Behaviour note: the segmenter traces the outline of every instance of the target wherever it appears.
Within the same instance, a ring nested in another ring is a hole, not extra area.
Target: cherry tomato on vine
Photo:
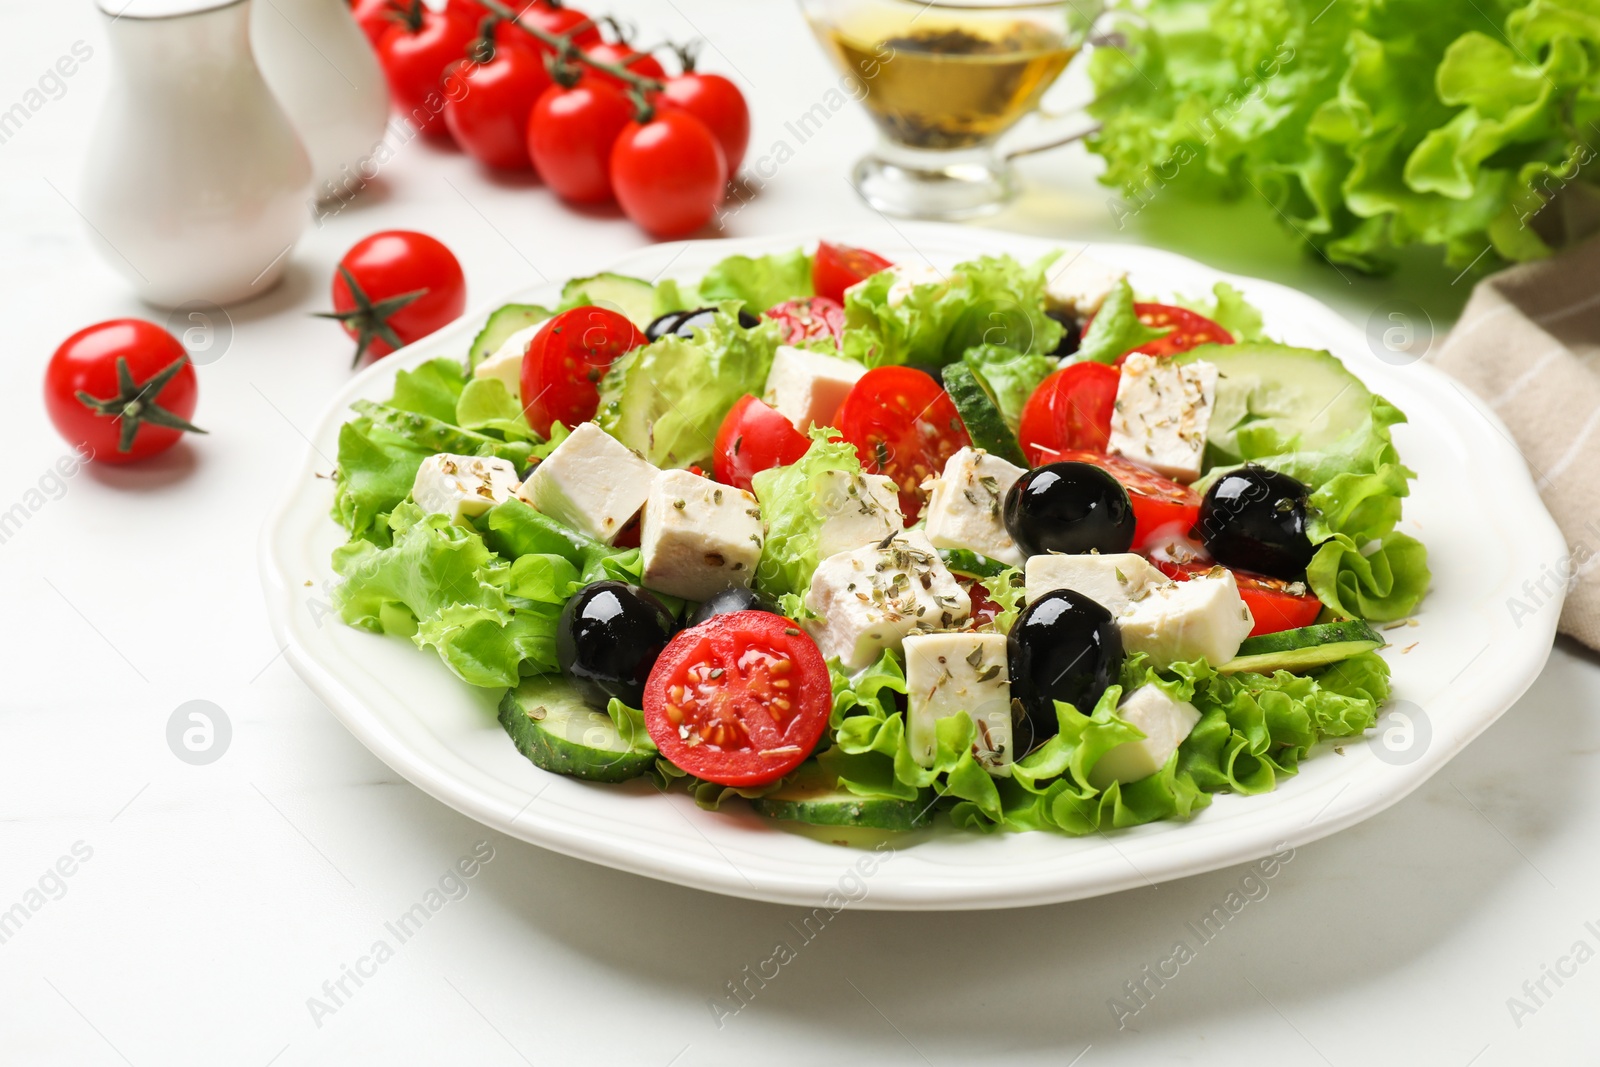
[[[866,472],[887,475],[897,484],[902,513],[908,526],[916,521],[927,496],[920,483],[941,473],[949,457],[972,441],[950,397],[929,375],[904,366],[886,366],[870,370],[853,385],[835,418],[842,436],[854,446]]]
[[[119,464],[141,459],[170,449],[185,432],[205,432],[189,422],[198,402],[197,378],[181,343],[163,328],[139,319],[118,319],[93,325],[77,332],[60,345],[50,359],[45,376],[45,405],[54,427],[84,458]]]
[[[410,0],[409,5],[398,8],[399,21],[384,33],[378,44],[378,53],[397,109],[407,115],[422,133],[432,136],[444,136],[448,133],[442,118],[445,101],[441,86],[445,68],[463,56],[476,35],[477,28],[471,21],[443,11],[433,11],[423,6],[421,0]]]
[[[826,340],[837,345],[844,331],[845,319],[843,307],[835,301],[825,297],[811,297],[792,300],[775,306],[762,313],[761,317],[779,323],[785,343],[797,345],[808,340]]]
[[[867,250],[824,242],[819,243],[813,263],[813,290],[818,295],[843,303],[845,290],[872,275],[894,265],[888,260]]]
[[[611,157],[611,181],[619,204],[630,219],[655,236],[669,238],[690,233],[711,221],[725,194],[728,172],[721,146],[701,121],[684,111],[662,110],[647,122],[630,122],[618,136]]]
[[[534,167],[545,183],[561,198],[577,203],[605,203],[614,199],[610,170],[612,151],[619,135],[633,120],[635,110],[623,92],[604,82],[585,80],[570,89],[555,84],[539,98],[530,114],[527,133],[528,147]]]
[[[665,70],[655,58],[647,53],[637,52],[624,42],[604,42],[584,49],[586,55],[601,62],[621,66],[642,77],[665,81]],[[584,79],[602,81],[620,89],[628,87],[622,80],[604,71],[589,67],[584,67]]]
[[[522,360],[521,385],[525,413],[532,428],[542,436],[548,436],[553,423],[558,421],[571,428],[592,418],[598,409],[598,383],[615,358],[647,341],[630,320],[616,312],[594,306],[574,308],[547,321],[531,340]]]
[[[1062,367],[1043,380],[1026,401],[1020,418],[1019,441],[1030,463],[1036,465],[1054,462],[1063,451],[1080,449],[1104,452],[1108,445],[1114,404],[1120,379],[1119,373],[1113,366],[1087,361]]]
[[[465,279],[458,261],[445,245],[430,236],[412,231],[397,230],[375,233],[353,245],[341,260],[332,283],[333,312],[316,314],[339,320],[348,334],[357,341],[356,364],[368,353],[380,357],[431,333],[459,317],[465,308]]]
[[[456,79],[465,90],[447,95],[443,117],[453,138],[465,152],[488,167],[522,171],[532,167],[527,138],[528,121],[536,102],[552,84],[541,54],[532,47],[500,40],[488,44],[481,39],[474,45],[475,55],[456,62],[446,69],[445,79]],[[518,29],[508,28],[510,34],[522,34]]]
[[[519,10],[520,21],[556,36],[572,35],[573,42],[582,50],[604,43],[599,28],[589,16],[578,10],[570,7],[555,7],[545,3],[536,3]],[[540,41],[539,48],[548,55],[552,50]]]
[[[1201,496],[1190,487],[1176,482],[1121,457],[1093,451],[1067,451],[1050,454],[1046,462],[1084,462],[1100,467],[1113,475],[1128,493],[1136,522],[1131,551],[1144,551],[1173,536],[1186,538],[1198,519]]]
[[[386,32],[395,25],[395,8],[393,0],[356,0],[352,7],[351,15],[375,49]]]
[[[1251,612],[1254,624],[1249,636],[1259,636],[1312,625],[1321,613],[1322,603],[1303,583],[1287,581],[1234,568],[1233,573],[1242,599]],[[1208,571],[1216,564],[1206,563],[1176,563],[1153,559],[1154,564],[1169,577],[1181,582]]]
[[[743,94],[732,81],[721,75],[695,72],[691,69],[667,80],[659,99],[660,106],[678,108],[692,114],[706,125],[723,149],[730,178],[738,174],[749,143],[751,122],[748,105]]]
[[[444,7],[446,13],[462,19],[475,26],[480,26],[484,19],[491,16],[489,9],[475,0],[446,0]]]
[[[713,457],[715,478],[719,482],[747,490],[751,489],[753,476],[763,470],[794,463],[807,451],[811,442],[782,414],[753,395],[747,394],[737,401],[722,422],[714,440]]]
[[[814,750],[827,724],[832,702],[828,670],[813,640],[794,621],[766,611],[746,610],[723,613],[678,633],[661,652],[645,683],[644,706],[645,728],[666,759],[695,776],[724,785],[749,786],[772,782],[797,767]]]

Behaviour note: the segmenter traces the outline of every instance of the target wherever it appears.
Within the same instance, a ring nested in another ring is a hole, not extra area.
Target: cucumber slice
[[[1249,672],[1268,673],[1279,669],[1300,673],[1325,666],[1383,646],[1384,639],[1361,619],[1314,625],[1246,639],[1241,645],[1235,658],[1218,668],[1221,673]]]
[[[618,311],[642,330],[655,318],[656,292],[654,284],[641,279],[610,273],[603,273],[589,277],[570,280],[562,289],[562,304],[569,307],[590,304]]]
[[[1006,424],[988,387],[964,361],[946,364],[942,370],[943,384],[965,425],[974,446],[1024,469],[1029,466],[1016,436]]]
[[[1243,449],[1240,439],[1267,431],[1297,450],[1321,450],[1361,426],[1371,409],[1371,395],[1365,386],[1331,353],[1272,344],[1203,345],[1173,358],[1183,363],[1204,360],[1217,366],[1220,376],[1207,441],[1216,461],[1206,466],[1238,463],[1246,453],[1261,455],[1260,449]]]
[[[499,720],[524,756],[541,769],[590,781],[615,783],[641,776],[653,765],[657,754],[653,748],[643,749],[633,746],[620,733],[608,715],[586,704],[564,678],[553,675],[531,677],[505,693],[499,708]]]
[[[483,327],[474,339],[469,350],[469,369],[474,369],[486,358],[494,353],[514,334],[520,330],[547,320],[554,314],[540,305],[510,304],[498,309],[491,314]]]
[[[757,812],[768,817],[822,826],[857,827],[902,831],[914,829],[928,822],[931,798],[923,797],[911,801],[860,797],[838,787],[836,777],[823,771],[815,762],[805,766],[778,790],[750,801]]]
[[[958,575],[983,578],[996,577],[1010,568],[1004,564],[983,555],[964,549],[939,549],[938,554],[949,570]]]

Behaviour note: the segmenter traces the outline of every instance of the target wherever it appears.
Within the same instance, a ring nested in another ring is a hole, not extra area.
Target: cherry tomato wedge
[[[1175,355],[1203,344],[1234,344],[1236,340],[1232,333],[1211,319],[1185,308],[1159,303],[1135,302],[1135,312],[1141,323],[1148,327],[1169,330],[1165,335],[1135,348],[1117,358],[1115,365],[1119,366],[1134,351],[1158,357]],[[1083,330],[1089,330],[1087,322]]]
[[[722,614],[677,634],[663,651],[651,671],[645,687],[644,710],[646,729],[664,757],[690,774],[728,786],[754,786],[774,781],[798,766],[814,749],[826,727],[833,700],[826,664],[812,639],[792,620],[768,612],[747,610]]]
[[[907,524],[915,523],[927,495],[920,487],[923,480],[941,473],[948,458],[972,441],[950,397],[929,375],[905,366],[888,366],[871,369],[853,385],[835,418],[842,436],[854,446],[866,472],[888,476],[898,484],[901,509]]]
[[[542,436],[548,436],[553,423],[558,421],[571,428],[593,417],[598,407],[598,383],[615,358],[645,343],[645,338],[625,316],[604,308],[588,306],[571,309],[551,319],[534,335],[522,360],[521,387],[525,412],[531,427]]]
[[[892,262],[868,250],[824,242],[819,243],[812,270],[814,292],[819,296],[828,298],[842,304],[845,290],[872,275],[893,266]]]
[[[786,417],[756,397],[747,394],[736,402],[723,421],[715,437],[713,453],[715,480],[749,491],[753,476],[763,470],[796,462],[809,448],[810,442]]]
[[[1303,583],[1286,581],[1241,570],[1233,570],[1240,594],[1252,614],[1254,625],[1249,636],[1259,636],[1307,626],[1315,622],[1322,609],[1322,603]],[[1153,564],[1169,577],[1181,581],[1209,571],[1216,564],[1200,563],[1178,563],[1152,559]]]
[[[1120,375],[1114,367],[1094,362],[1081,362],[1064,367],[1045,378],[1029,397],[1020,417],[1019,440],[1031,464],[1038,465],[1057,460],[1061,452],[1072,450],[1106,451],[1109,440],[1111,421]]]
[[[1090,463],[1110,472],[1128,492],[1137,522],[1131,551],[1141,551],[1167,534],[1187,534],[1197,520],[1201,498],[1192,488],[1170,480],[1122,457],[1095,452],[1070,450],[1048,456],[1048,461],[1073,461]]]
[[[795,299],[775,306],[763,313],[762,317],[779,323],[785,343],[797,345],[809,340],[825,340],[838,344],[844,329],[844,309],[838,301],[825,297]]]

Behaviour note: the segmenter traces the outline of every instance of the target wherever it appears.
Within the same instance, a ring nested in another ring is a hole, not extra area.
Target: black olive
[[[1301,579],[1315,551],[1306,532],[1309,487],[1290,476],[1252,464],[1224,475],[1211,486],[1202,501],[1196,529],[1213,556],[1224,565],[1291,581]]]
[[[1043,465],[1023,475],[1009,490],[1004,503],[1004,520],[1007,530],[1026,556],[1052,552],[1079,554],[1097,551],[1104,554],[1127,552],[1133,542],[1135,518],[1128,493],[1112,474],[1094,465],[1080,462],[1061,462]]]
[[[756,610],[778,614],[778,609],[774,601],[762,594],[743,586],[735,586],[714,595],[699,605],[686,621],[687,626],[698,625],[717,615],[746,610]]]
[[[642,707],[643,693],[649,672],[674,631],[674,617],[655,596],[641,588],[616,581],[599,581],[585,587],[565,605],[556,632],[556,653],[560,668],[586,701],[602,709],[613,695],[634,708]]]
[[[1087,716],[1108,687],[1118,680],[1125,653],[1120,631],[1107,608],[1080,592],[1062,589],[1043,594],[1019,615],[1008,634],[1008,660],[1012,695],[1018,703],[1021,715],[1014,723],[1014,751],[1018,757],[1059,731],[1054,701],[1069,703]]]
[[[1077,318],[1068,313],[1059,311],[1047,311],[1046,315],[1064,327],[1064,333],[1056,348],[1049,354],[1058,357],[1062,357],[1076,353],[1080,346],[1082,338],[1082,328]]]
[[[674,310],[659,316],[650,322],[643,333],[649,342],[657,341],[663,336],[673,333],[678,322],[690,312],[683,310]]]
[[[705,329],[712,324],[719,309],[715,307],[704,307],[679,314],[679,318],[667,329],[663,330],[662,336],[669,334],[692,340],[695,329]],[[747,329],[759,326],[761,321],[758,316],[741,307],[737,314],[739,325]]]

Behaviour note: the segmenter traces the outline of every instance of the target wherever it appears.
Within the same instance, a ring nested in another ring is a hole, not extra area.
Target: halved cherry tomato
[[[754,786],[774,781],[798,766],[815,748],[827,724],[832,702],[828,671],[821,654],[810,637],[794,621],[765,611],[738,611],[720,615],[677,634],[658,657],[645,686],[644,709],[646,729],[665,759],[699,778],[730,786]]]
[[[949,395],[928,375],[905,366],[888,366],[871,369],[853,385],[835,418],[842,436],[854,446],[866,472],[889,476],[898,486],[902,512],[907,524],[915,523],[927,494],[920,488],[923,480],[941,473],[949,457],[972,441]]]
[[[1185,308],[1159,303],[1135,302],[1134,310],[1141,323],[1148,327],[1169,330],[1166,334],[1119,356],[1115,362],[1117,367],[1134,351],[1158,357],[1169,356],[1184,352],[1203,344],[1233,344],[1236,340],[1232,333],[1211,319]]]
[[[1048,456],[1046,462],[1073,461],[1090,463],[1110,472],[1127,490],[1135,513],[1136,525],[1131,551],[1141,551],[1165,533],[1180,532],[1186,534],[1197,521],[1201,497],[1192,488],[1173,481],[1121,457],[1090,451],[1067,450]]]
[[[838,302],[825,296],[795,299],[775,306],[763,313],[762,317],[779,323],[784,343],[797,344],[812,340],[827,340],[837,345],[844,331],[844,310]]]
[[[722,422],[714,441],[714,474],[717,481],[746,490],[751,489],[753,475],[763,470],[794,463],[808,450],[810,442],[786,417],[754,396],[747,394],[737,401]]]
[[[554,421],[573,427],[593,417],[598,407],[598,383],[617,356],[646,343],[644,337],[627,317],[604,308],[588,306],[571,309],[551,319],[534,335],[522,360],[521,385],[525,413],[534,431],[547,437]]]
[[[814,292],[821,297],[826,297],[842,304],[845,290],[873,275],[894,265],[890,261],[870,251],[823,241],[819,243],[812,270]]]
[[[970,604],[970,622],[975,627],[989,625],[1003,610],[1001,605],[989,598],[987,589],[979,582],[975,580],[963,581],[969,596]]]
[[[1019,440],[1031,464],[1037,465],[1055,461],[1062,451],[1082,449],[1105,452],[1109,441],[1110,427],[1120,375],[1114,367],[1095,362],[1083,362],[1069,365],[1052,373],[1031,394],[1021,414]]]
[[[1307,626],[1314,623],[1321,611],[1322,603],[1302,582],[1292,582],[1235,569],[1233,573],[1242,598],[1252,614],[1254,625],[1249,636],[1259,636]],[[1196,563],[1177,563],[1159,560],[1151,560],[1168,577],[1181,581],[1209,571],[1216,564]]]

